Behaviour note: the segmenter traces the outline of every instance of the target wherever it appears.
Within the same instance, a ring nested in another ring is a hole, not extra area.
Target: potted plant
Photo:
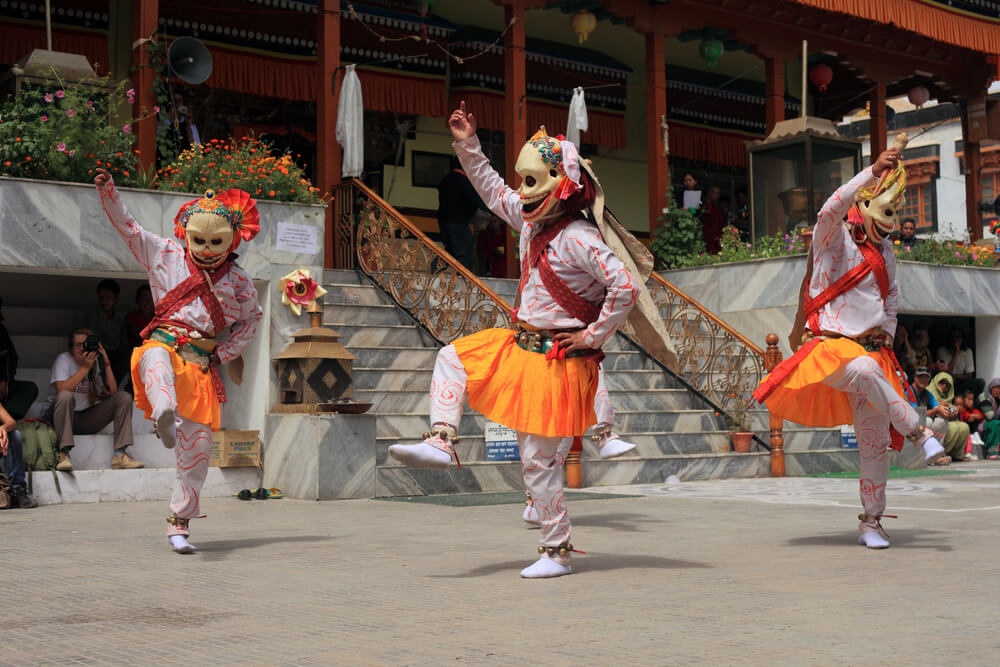
[[[738,453],[746,453],[750,452],[752,441],[754,434],[752,427],[752,420],[749,410],[749,406],[747,405],[735,409],[727,413],[727,417],[730,423],[730,435],[732,450]]]

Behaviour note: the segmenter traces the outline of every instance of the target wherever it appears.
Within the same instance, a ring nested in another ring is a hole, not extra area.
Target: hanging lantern
[[[907,95],[908,100],[918,108],[919,108],[929,100],[930,96],[928,89],[925,86],[920,85],[912,87],[908,92]]]
[[[716,67],[717,62],[722,56],[724,52],[724,46],[723,42],[717,39],[706,39],[701,42],[699,49],[699,53],[709,67]]]
[[[570,25],[572,30],[578,37],[578,43],[582,44],[587,41],[589,34],[595,30],[597,21],[595,15],[589,11],[584,10],[578,12],[571,17]]]
[[[833,79],[833,71],[827,64],[817,64],[810,69],[809,76],[811,83],[817,87],[820,93],[825,93],[829,85]]]

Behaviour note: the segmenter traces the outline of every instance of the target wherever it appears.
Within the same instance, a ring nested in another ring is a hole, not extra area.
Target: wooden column
[[[667,193],[670,183],[669,179],[668,160],[665,150],[662,124],[666,120],[667,108],[664,36],[661,32],[655,31],[645,34],[646,68],[646,93],[648,188],[648,210],[650,234],[653,234],[659,225],[659,218],[667,204]]]
[[[982,163],[979,136],[975,131],[970,132],[970,124],[969,109],[967,105],[962,112],[961,122],[963,137],[963,160],[965,180],[965,203],[967,226],[971,241],[982,239],[983,221],[978,206],[982,193],[981,173]]]
[[[784,61],[773,57],[765,57],[766,80],[765,85],[765,134],[769,135],[777,123],[785,119],[785,108]]]
[[[570,450],[567,455],[565,467],[566,481],[567,488],[583,488],[583,483],[582,462],[581,458],[582,454],[582,437],[578,436],[573,438],[573,443]]]
[[[340,65],[340,0],[320,0],[317,30],[317,145],[316,186],[324,193],[330,192],[332,187],[341,181],[342,152],[335,135],[338,98],[338,69]],[[345,235],[337,233],[335,226],[338,222],[333,215],[334,207],[331,202],[326,212],[324,266],[331,268],[350,268],[354,264],[346,258],[354,258],[349,248],[343,248]],[[354,230],[342,230],[347,232],[345,238],[350,238]]]
[[[505,91],[503,115],[504,121],[505,175],[507,183],[513,187],[519,182],[515,169],[517,158],[521,148],[528,137],[526,105],[525,26],[526,7],[515,0],[513,4],[504,7],[505,24],[515,21],[504,37],[504,65]],[[517,255],[517,246],[509,227],[505,243],[506,272],[509,279],[519,277],[519,265]]]
[[[132,129],[137,134],[137,147],[140,152],[139,156],[142,167],[147,170],[155,165],[156,151],[156,137],[157,123],[153,111],[155,100],[153,88],[154,73],[149,63],[148,46],[145,42],[133,48],[131,61],[135,69],[131,77],[133,87],[136,93],[137,104],[132,108],[132,116],[139,118],[148,114],[148,118],[138,121]],[[155,37],[158,27],[158,0],[136,0],[133,5],[132,42]]]
[[[786,473],[783,445],[783,418],[769,412],[769,419],[771,454],[771,467],[772,477],[784,477]],[[782,354],[778,346],[778,335],[771,333],[766,336],[766,349],[764,355],[764,368],[769,374],[782,360]]]
[[[887,148],[886,84],[880,82],[876,84],[870,95],[870,149],[871,159],[873,163]]]

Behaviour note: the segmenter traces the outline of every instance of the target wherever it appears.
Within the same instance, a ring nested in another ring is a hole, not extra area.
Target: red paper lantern
[[[908,100],[918,108],[919,108],[928,101],[930,95],[928,90],[925,86],[919,85],[911,88],[908,92],[907,96]]]
[[[820,93],[825,93],[833,78],[833,71],[827,64],[817,64],[811,68],[809,74],[810,80],[813,85],[817,86]]]

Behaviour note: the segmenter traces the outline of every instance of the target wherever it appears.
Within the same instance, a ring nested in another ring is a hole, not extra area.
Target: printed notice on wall
[[[310,226],[291,223],[280,222],[277,229],[276,242],[276,250],[306,254],[319,254],[319,247],[317,237],[318,229]]]
[[[487,421],[484,432],[486,461],[515,461],[520,459],[516,432],[512,429],[494,422]]]

